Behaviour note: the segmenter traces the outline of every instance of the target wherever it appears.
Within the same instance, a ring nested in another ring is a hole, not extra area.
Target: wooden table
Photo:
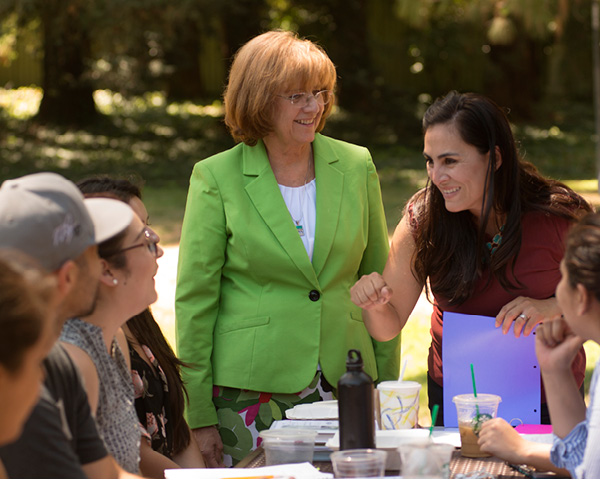
[[[496,457],[476,458],[468,458],[460,456],[460,449],[456,449],[453,454],[450,466],[451,474],[451,478],[457,478],[457,475],[472,475],[477,472],[483,474],[490,474],[487,476],[480,476],[476,478],[526,478],[524,475],[512,469],[503,461]],[[265,466],[265,455],[261,446],[236,465],[236,468],[253,468]],[[331,462],[325,461],[316,461],[312,464],[324,472],[333,473]],[[397,476],[399,471],[387,471],[386,474],[393,476]],[[550,473],[549,477],[553,476]]]

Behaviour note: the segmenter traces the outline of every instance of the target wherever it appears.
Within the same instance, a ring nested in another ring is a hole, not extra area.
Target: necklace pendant
[[[297,224],[296,227],[298,233],[301,237],[305,235],[305,233],[302,225]]]

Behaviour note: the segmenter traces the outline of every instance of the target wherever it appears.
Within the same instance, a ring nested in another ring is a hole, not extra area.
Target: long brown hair
[[[149,308],[144,311],[128,320],[127,326],[139,344],[145,345],[151,350],[165,374],[167,381],[171,411],[171,416],[169,420],[173,425],[173,454],[178,453],[186,448],[190,442],[190,433],[188,425],[184,418],[184,411],[187,400],[187,393],[181,375],[181,366],[188,366],[178,358],[164,336]],[[96,197],[100,196],[116,198],[128,204],[134,196],[142,200],[141,188],[128,180],[103,176],[90,178],[81,181],[77,184],[85,197]]]
[[[190,431],[184,416],[185,403],[188,401],[186,389],[181,377],[181,367],[188,366],[178,358],[166,340],[150,309],[146,310],[128,320],[127,327],[140,345],[145,345],[151,350],[165,374],[169,390],[171,414],[169,421],[173,422],[173,454],[181,452],[190,444]]]
[[[583,198],[561,182],[543,177],[531,163],[523,161],[519,156],[508,120],[503,110],[489,98],[479,94],[452,92],[430,105],[423,118],[423,132],[437,124],[452,124],[466,143],[472,145],[482,154],[489,154],[489,158],[479,224],[469,211],[453,213],[446,210],[444,199],[437,187],[430,182],[407,203],[413,210],[416,247],[412,262],[413,274],[424,285],[429,277],[431,289],[448,299],[450,305],[459,305],[470,297],[484,269],[489,266],[491,273],[507,291],[523,287],[513,274],[509,280],[508,269],[512,275],[521,244],[522,233],[521,220],[524,213],[538,211],[574,220],[593,209]],[[493,255],[486,246],[485,229],[491,214],[504,214],[506,218],[502,233],[502,242]],[[502,159],[498,165],[497,151]]]

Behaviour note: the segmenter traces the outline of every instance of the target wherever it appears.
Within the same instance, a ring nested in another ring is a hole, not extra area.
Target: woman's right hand
[[[216,425],[198,428],[192,430],[197,443],[202,453],[205,463],[208,468],[224,468],[225,466],[223,462],[223,444]]]
[[[381,274],[374,272],[368,275],[363,275],[350,290],[352,302],[362,308],[368,310],[377,306],[387,304],[391,299],[393,292],[391,288],[385,282]]]
[[[525,439],[504,419],[497,417],[483,423],[478,436],[478,442],[481,449],[509,463],[516,464],[526,464],[532,466],[541,471],[550,471],[558,473],[568,479],[568,472],[558,468],[550,462],[550,444],[533,442]]]
[[[543,373],[548,373],[561,372],[570,375],[572,362],[583,344],[583,339],[574,334],[564,319],[561,319],[554,322],[545,322],[537,326],[536,332],[536,355],[541,369]]]
[[[483,423],[478,436],[478,444],[482,450],[508,462],[518,464],[525,463],[524,454],[529,443],[509,424],[503,418],[497,417]]]

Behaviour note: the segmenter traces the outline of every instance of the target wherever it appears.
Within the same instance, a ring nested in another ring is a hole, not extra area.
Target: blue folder
[[[444,386],[444,423],[446,427],[457,427],[456,407],[452,401],[454,395],[473,392],[470,366],[473,362],[476,381],[477,393],[495,394],[502,397],[498,412],[498,416],[513,424],[540,424],[540,371],[535,352],[535,334],[515,338],[512,329],[505,336],[501,329],[495,327],[495,318],[491,317],[444,312],[442,351]]]

